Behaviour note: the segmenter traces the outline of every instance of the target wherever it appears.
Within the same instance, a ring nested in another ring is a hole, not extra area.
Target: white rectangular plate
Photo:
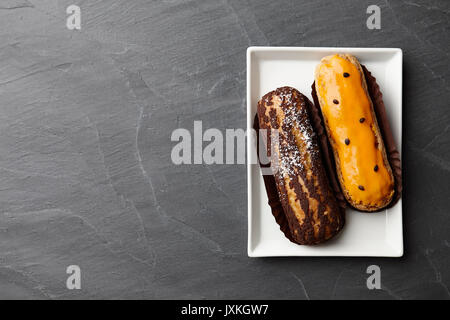
[[[345,227],[337,237],[321,245],[315,246],[303,246],[294,244],[285,238],[271,213],[260,169],[255,158],[255,143],[251,138],[247,146],[248,204],[248,256],[253,257],[284,256],[365,256],[398,257],[403,256],[402,199],[393,207],[384,211],[370,214],[347,209]],[[266,93],[283,86],[292,86],[311,99],[311,86],[314,80],[314,70],[322,57],[336,53],[347,53],[355,55],[370,71],[376,78],[382,92],[386,110],[397,146],[401,153],[402,109],[402,50],[393,48],[319,48],[297,47],[249,47],[247,51],[247,129],[250,133],[256,112],[258,100]]]

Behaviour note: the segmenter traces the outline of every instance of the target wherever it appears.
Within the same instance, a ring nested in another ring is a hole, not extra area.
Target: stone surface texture
[[[450,298],[450,117],[449,104],[450,1],[406,1],[182,0],[1,0],[0,8],[0,299],[51,299],[163,299],[172,298],[245,299],[379,299]],[[194,120],[203,120],[203,128],[246,128],[246,48],[251,45],[274,46],[322,46],[401,47],[404,54],[403,143],[405,256],[399,259],[377,258],[273,258],[253,259],[247,258],[247,186],[245,165],[174,165],[171,161],[171,132],[177,128],[193,129]],[[366,286],[366,267],[372,264],[380,265],[382,274],[382,290],[368,290]],[[67,290],[66,267],[79,264],[82,274],[82,290]],[[72,4],[81,6],[81,31],[66,29],[66,8]],[[381,8],[381,30],[368,30],[366,8],[375,3]]]

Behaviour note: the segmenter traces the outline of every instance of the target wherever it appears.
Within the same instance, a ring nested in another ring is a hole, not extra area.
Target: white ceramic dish
[[[326,243],[316,246],[301,246],[290,242],[283,234],[272,216],[259,166],[255,162],[255,142],[251,138],[247,146],[248,204],[248,256],[253,257],[284,256],[364,256],[399,257],[403,255],[402,204],[401,200],[392,208],[376,213],[363,213],[348,209],[346,213],[346,225],[338,236]],[[386,110],[397,146],[401,153],[402,111],[402,50],[394,48],[319,48],[297,47],[249,47],[247,51],[247,130],[252,128],[258,100],[266,93],[282,86],[293,86],[311,99],[311,86],[314,80],[314,70],[322,57],[335,53],[349,53],[355,55],[370,71],[376,78],[382,92]]]

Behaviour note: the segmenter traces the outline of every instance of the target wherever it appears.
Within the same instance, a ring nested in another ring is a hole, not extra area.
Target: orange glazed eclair
[[[345,198],[354,208],[364,211],[376,211],[385,207],[392,201],[394,193],[394,177],[388,161],[384,144],[377,121],[372,102],[369,95],[363,71],[358,61],[354,56],[347,54],[337,54],[323,58],[315,71],[315,87],[326,130],[333,152],[336,165],[336,171]]]

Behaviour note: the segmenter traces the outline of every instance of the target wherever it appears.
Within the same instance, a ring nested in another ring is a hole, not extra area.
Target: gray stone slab
[[[187,1],[101,0],[96,1],[2,0],[0,8],[0,298],[53,299],[95,298],[203,298],[370,299],[449,298],[450,272],[449,206],[450,156],[449,121],[449,24],[450,3],[446,1],[274,1],[260,0]],[[249,259],[246,254],[247,226],[246,165],[173,165],[170,159],[172,130],[182,127],[192,130],[194,120],[202,120],[204,128],[245,128],[246,50],[249,45],[399,47],[404,51],[404,102],[403,136],[405,256],[400,259],[361,258],[287,258]],[[81,5],[83,26],[79,32],[66,29],[66,7],[71,4]],[[382,290],[367,290],[365,269],[371,264],[380,265],[382,272]],[[66,266],[78,264],[82,271],[82,290],[66,290]],[[381,9],[381,30],[367,30],[366,25],[366,7],[377,3]]]

